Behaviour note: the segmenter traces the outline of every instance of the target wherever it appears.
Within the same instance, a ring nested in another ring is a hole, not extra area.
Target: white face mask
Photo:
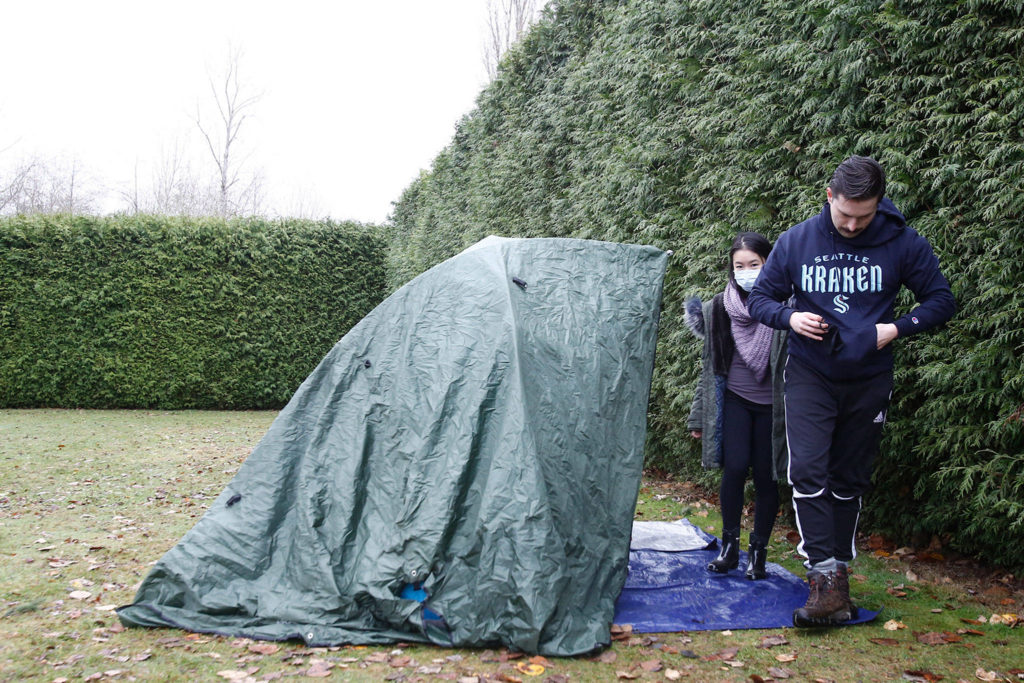
[[[734,270],[734,278],[738,286],[747,292],[751,291],[761,271],[759,267],[758,269],[752,269]]]

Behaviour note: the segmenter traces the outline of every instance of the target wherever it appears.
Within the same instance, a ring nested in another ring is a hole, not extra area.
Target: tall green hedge
[[[30,216],[0,219],[0,407],[263,408],[282,406],[336,341],[384,297],[384,241],[374,230],[360,225],[292,220],[199,220],[147,216],[125,217]]]
[[[681,308],[686,295],[710,296],[724,285],[723,257],[736,230],[758,230],[772,237],[821,209],[829,175],[851,153],[876,156],[889,171],[889,195],[934,246],[960,305],[960,314],[940,332],[899,342],[896,394],[865,526],[908,541],[938,535],[957,548],[1009,566],[1024,567],[1024,544],[1005,542],[1024,533],[1024,276],[1024,137],[1024,5],[1018,2],[975,0],[619,0],[555,0],[525,41],[506,58],[499,73],[431,167],[407,189],[394,209],[390,270],[393,286],[489,233],[513,236],[563,235],[652,244],[676,251],[668,276],[650,418],[648,465],[700,479],[696,445],[687,436],[685,421],[699,364],[698,343],[681,326]]]

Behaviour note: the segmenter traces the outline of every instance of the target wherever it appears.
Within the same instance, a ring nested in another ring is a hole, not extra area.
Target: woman
[[[788,454],[785,443],[782,372],[786,356],[786,333],[768,328],[749,317],[745,300],[772,248],[770,242],[759,233],[743,232],[737,235],[728,254],[730,275],[725,289],[702,307],[698,298],[687,301],[686,323],[703,342],[702,368],[688,422],[692,437],[702,439],[702,463],[705,468],[723,468],[719,501],[723,522],[721,554],[707,566],[710,571],[722,574],[738,567],[740,524],[747,471],[752,468],[756,494],[754,527],[750,539],[746,577],[752,580],[765,579],[766,549],[779,507],[778,479],[785,477]]]

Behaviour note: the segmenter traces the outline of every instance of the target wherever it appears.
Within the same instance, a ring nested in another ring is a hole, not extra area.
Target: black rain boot
[[[767,552],[765,542],[752,536],[748,552],[748,561],[745,573],[746,578],[750,580],[761,580],[766,578],[766,556]]]
[[[731,570],[737,568],[739,563],[739,530],[733,532],[727,531],[723,531],[721,550],[719,556],[708,565],[708,570],[717,573],[726,573]]]

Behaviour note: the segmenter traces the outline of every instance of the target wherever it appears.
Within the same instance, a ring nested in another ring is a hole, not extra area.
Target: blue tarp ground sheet
[[[635,522],[626,583],[616,604],[614,620],[616,624],[632,626],[633,633],[647,633],[710,630],[732,630],[792,627],[792,612],[805,604],[808,594],[807,584],[799,577],[773,562],[767,564],[768,578],[753,582],[745,578],[742,571],[746,564],[746,553],[741,553],[740,568],[723,575],[709,572],[706,567],[718,554],[718,539],[685,520],[674,522]],[[879,612],[860,608],[858,617],[847,625],[871,621]]]

